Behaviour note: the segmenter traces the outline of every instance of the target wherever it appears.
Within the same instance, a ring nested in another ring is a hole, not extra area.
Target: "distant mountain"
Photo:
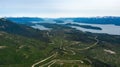
[[[73,20],[75,22],[85,23],[96,24],[112,24],[119,25],[120,27],[120,17],[93,17],[83,18],[85,17],[81,18],[77,17],[79,18],[65,18],[68,19]]]
[[[70,18],[56,18],[58,19],[53,18],[52,20],[58,23],[63,23],[67,20],[71,20],[75,22],[85,23],[96,24],[112,24],[119,25],[120,27],[120,17],[104,16],[106,17],[84,17]],[[6,19],[10,20],[14,22],[22,24],[34,22],[34,21],[37,22],[44,21],[44,18],[28,17],[16,17],[18,18],[14,17],[7,17]]]
[[[36,21],[38,22],[41,21],[45,21],[41,18],[33,17],[7,17],[8,20],[18,23],[23,23],[21,24],[28,23]]]

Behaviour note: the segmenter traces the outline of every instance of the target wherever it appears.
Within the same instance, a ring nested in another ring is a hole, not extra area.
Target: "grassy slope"
[[[0,65],[4,65],[8,66],[8,65],[12,67],[11,65],[13,65],[13,67],[17,65],[17,67],[19,66],[22,67],[19,65],[30,65],[36,61],[41,59],[47,56],[48,56],[49,50],[51,50],[48,46],[47,48],[48,44],[46,44],[46,43],[39,40],[32,39],[21,36],[8,34],[3,32],[0,32],[1,36],[0,34],[0,46],[5,46],[4,48],[0,48]],[[26,67],[28,66],[23,66]]]

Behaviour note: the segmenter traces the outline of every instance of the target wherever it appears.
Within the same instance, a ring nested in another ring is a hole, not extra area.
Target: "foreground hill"
[[[33,63],[37,61],[38,59],[40,60],[41,58],[45,58],[46,55],[47,57],[49,50],[46,50],[47,46],[45,42],[38,40],[33,39],[24,37],[22,36],[14,35],[3,32],[0,32],[0,67],[30,67],[32,64]]]

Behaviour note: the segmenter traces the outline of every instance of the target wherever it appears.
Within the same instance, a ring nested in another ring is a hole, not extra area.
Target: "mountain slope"
[[[39,60],[36,59],[40,59],[44,58],[49,55],[49,52],[50,50],[46,48],[50,48],[46,46],[49,46],[44,42],[43,41],[30,38],[28,38],[21,36],[17,35],[9,34],[5,32],[1,32],[0,30],[0,67],[29,67],[34,63]]]
[[[14,23],[3,18],[1,19],[0,20],[0,31],[4,31],[11,34],[20,35],[27,37],[35,38],[47,41],[48,40],[46,36],[45,38],[45,33],[44,35],[45,31],[42,31],[35,29],[32,28],[24,25]]]

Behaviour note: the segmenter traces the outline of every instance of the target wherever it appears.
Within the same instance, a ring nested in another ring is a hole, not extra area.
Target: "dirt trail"
[[[46,61],[47,60],[57,55],[57,52],[52,55],[38,62],[34,63],[31,67],[34,67],[39,64]]]

